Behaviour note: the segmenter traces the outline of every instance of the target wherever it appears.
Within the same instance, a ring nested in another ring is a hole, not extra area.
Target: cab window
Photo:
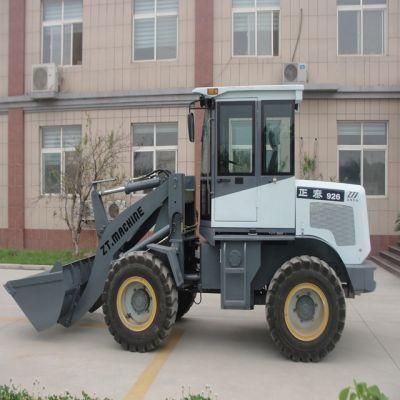
[[[219,104],[218,139],[218,175],[254,175],[254,103],[246,102],[224,103]]]
[[[263,175],[294,175],[294,102],[289,101],[275,102],[262,102],[262,171]]]

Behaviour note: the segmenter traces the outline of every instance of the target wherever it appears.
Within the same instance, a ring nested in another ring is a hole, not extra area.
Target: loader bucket
[[[35,328],[39,331],[44,330],[60,322],[63,326],[70,326],[73,312],[76,301],[84,289],[91,272],[94,256],[86,259],[81,260],[62,266],[56,265],[50,271],[37,274],[26,278],[10,281],[5,284],[5,288],[14,299]]]

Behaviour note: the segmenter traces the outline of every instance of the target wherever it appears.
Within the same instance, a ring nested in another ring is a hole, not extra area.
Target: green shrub
[[[358,383],[354,380],[354,388],[348,387],[342,390],[339,396],[339,400],[389,400],[380,390],[376,385],[369,386],[365,383]]]
[[[99,399],[90,396],[84,392],[82,392],[81,396],[77,397],[67,392],[61,395],[51,395],[47,396],[30,394],[27,390],[19,388],[14,385],[0,385],[0,400],[97,400]]]

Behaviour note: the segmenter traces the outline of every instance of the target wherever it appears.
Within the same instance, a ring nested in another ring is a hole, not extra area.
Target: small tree
[[[395,222],[395,230],[396,232],[400,232],[400,211]]]
[[[70,232],[75,256],[79,253],[79,243],[81,234],[87,217],[92,186],[92,182],[98,180],[111,177],[117,177],[117,170],[121,153],[126,150],[126,144],[122,135],[117,134],[113,131],[102,135],[95,135],[93,131],[90,117],[88,116],[84,134],[80,143],[75,147],[75,151],[66,154],[65,165],[65,172],[62,177],[61,210],[62,217],[66,223]]]

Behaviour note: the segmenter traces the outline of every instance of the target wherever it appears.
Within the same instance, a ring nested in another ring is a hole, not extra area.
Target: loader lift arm
[[[194,180],[179,174],[171,175],[163,171],[156,171],[143,179],[129,183],[125,186],[100,192],[94,187],[92,197],[96,223],[96,229],[99,240],[95,256],[62,266],[57,265],[48,272],[18,280],[8,282],[5,286],[7,290],[14,298],[33,325],[39,331],[49,328],[58,322],[66,327],[71,326],[96,304],[102,293],[107,276],[114,262],[126,253],[138,250],[148,250],[153,244],[164,240],[169,242],[169,246],[154,246],[153,251],[165,254],[172,265],[170,266],[178,287],[183,285],[184,243],[187,238],[194,239],[193,233],[195,228],[186,230],[184,225],[185,219],[185,191],[194,191]],[[102,200],[104,196],[115,193],[124,192],[128,194],[144,190],[153,189],[126,209],[112,221],[108,221]],[[153,228],[153,234],[141,242],[139,241]]]

